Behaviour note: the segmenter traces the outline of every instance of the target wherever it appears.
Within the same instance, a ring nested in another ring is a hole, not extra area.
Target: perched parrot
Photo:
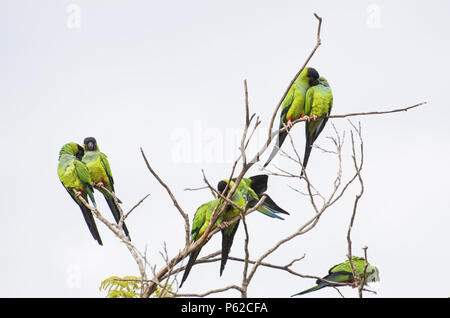
[[[280,213],[289,215],[290,214],[278,206],[268,195],[264,193],[267,189],[268,175],[257,175],[249,178],[243,178],[238,186],[231,199],[236,205],[243,209],[244,209],[247,203],[249,208],[254,207],[262,196],[265,195],[264,203],[256,210],[273,218],[283,219],[276,213]],[[229,225],[221,230],[222,236],[222,255],[220,271],[220,276],[223,273],[233,241],[236,232],[239,224],[239,220]],[[230,204],[229,207],[223,215],[223,221],[228,222],[241,213],[240,210],[236,207]],[[228,191],[223,193],[228,182],[227,180],[223,180],[218,183],[218,192],[222,193],[225,197]],[[234,178],[229,184],[228,190],[233,187],[235,180]]]
[[[88,137],[84,139],[84,149],[85,153],[82,160],[86,165],[90,173],[90,177],[94,183],[101,184],[109,191],[115,194],[114,186],[114,182],[109,163],[105,154],[99,151],[96,139],[92,137]],[[106,191],[99,189],[102,193],[115,219],[116,223],[119,223],[120,219],[120,212],[112,196]],[[130,239],[128,230],[125,223],[123,223],[123,231]],[[119,199],[119,203],[121,203]]]
[[[193,221],[191,232],[191,243],[195,242],[201,237],[208,226],[210,222],[213,210],[219,202],[219,198],[208,202],[200,206],[197,210],[194,216]],[[180,284],[180,289],[188,276],[192,267],[194,264],[202,248],[206,242],[205,242],[192,252],[191,253],[187,264]],[[213,229],[221,223],[223,214],[216,222]],[[220,211],[222,205],[219,205],[215,211]]]
[[[91,233],[95,240],[97,240],[98,244],[103,245],[93,216],[91,211],[80,201],[79,196],[80,196],[88,203],[88,196],[95,207],[96,205],[93,193],[92,181],[87,167],[81,160],[83,156],[84,152],[83,148],[76,143],[72,142],[64,145],[60,151],[59,156],[59,162],[57,170],[59,178],[65,188],[73,199],[79,206],[83,214],[84,218]]]
[[[322,279],[332,282],[341,283],[353,283],[354,279],[351,267],[349,260],[347,260],[340,264],[336,265],[329,270],[329,274]],[[375,282],[380,280],[378,268],[375,266],[368,264],[366,271],[366,283]],[[352,259],[357,274],[362,278],[363,276],[365,265],[365,259],[361,257],[355,257],[355,255]],[[298,295],[301,295],[321,289],[325,287],[332,286],[339,287],[339,285],[330,284],[320,280],[316,280],[317,285],[313,287],[299,293],[292,295],[291,297]]]
[[[309,118],[305,126],[306,142],[303,163],[303,169],[305,169],[314,143],[317,138],[324,128],[328,120],[328,117],[320,118],[317,117],[328,116],[331,111],[333,100],[332,92],[328,82],[324,77],[319,77],[319,84],[318,84],[309,88],[306,95],[305,108],[305,113]]]
[[[292,126],[292,122],[305,116],[305,103],[307,91],[310,87],[318,84],[319,74],[313,67],[305,67],[289,89],[282,103],[279,129],[283,128],[285,123],[289,130]],[[279,132],[277,143],[274,148],[268,159],[264,165],[265,168],[275,156],[283,143],[288,133],[287,131]]]
[[[271,217],[283,219],[275,213],[280,213],[289,215],[289,213],[282,209],[269,197],[264,192],[267,190],[267,185],[268,175],[259,175],[248,178],[243,178],[230,200],[240,207],[244,209],[248,201],[248,207],[254,207],[263,194],[266,196],[264,203],[257,210]],[[216,199],[204,204],[198,208],[194,216],[191,234],[191,242],[194,242],[200,238],[209,224],[213,210],[221,198]],[[220,276],[225,266],[230,250],[239,222],[239,221],[225,227],[221,230],[222,234],[222,259],[220,271]],[[223,223],[229,222],[240,213],[239,209],[231,204],[226,204],[225,210],[216,222],[213,229]],[[191,253],[190,257],[187,264],[180,284],[180,289],[186,279],[199,254],[204,244]],[[225,188],[227,184],[227,180],[221,180],[218,185],[218,191],[226,196]],[[230,182],[229,188],[233,186],[235,179]],[[216,209],[218,212],[221,208],[220,204]]]

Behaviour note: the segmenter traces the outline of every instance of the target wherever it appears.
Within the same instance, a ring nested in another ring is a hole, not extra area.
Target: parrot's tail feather
[[[266,194],[265,193],[266,198],[264,200],[264,205],[271,209],[272,211],[276,213],[280,213],[288,215],[290,215],[289,212],[288,212],[281,208]]]
[[[190,256],[187,264],[185,268],[183,276],[179,287],[181,288],[184,282],[187,278],[189,274],[191,269],[195,262],[201,250],[201,247],[192,252]]]
[[[313,144],[314,141],[312,136],[309,135],[308,130],[306,130],[306,140],[304,156],[303,163],[302,162],[303,168],[301,174],[302,177],[303,175],[305,170],[311,153]],[[307,125],[306,127],[308,127]]]
[[[120,211],[115,202],[113,198],[108,198],[105,194],[105,199],[112,213],[117,224],[119,224],[120,220]],[[129,237],[129,232],[125,223],[124,221],[122,224],[122,225],[125,235],[131,240],[130,235]]]
[[[285,131],[279,133],[278,138],[277,145],[275,145],[268,159],[264,165],[265,168],[275,156],[281,147],[288,133]]]
[[[262,175],[257,175],[249,177],[251,181],[251,185],[250,186],[260,198],[263,194],[267,189],[268,177],[269,176],[264,174]]]
[[[64,187],[71,197],[80,208],[82,212],[83,216],[91,234],[96,241],[97,239],[97,241],[99,245],[103,245],[93,216],[91,210],[84,205],[81,201],[77,199],[72,190],[67,189],[63,184]],[[86,202],[88,197],[86,194],[83,194],[83,197]]]
[[[99,245],[103,245],[102,242],[101,238],[92,213],[90,210],[81,203],[79,205],[82,211],[85,220],[90,232],[95,240],[97,241]]]
[[[279,219],[283,220],[285,219],[275,213],[277,212],[264,205],[261,205],[257,210],[265,215],[270,217]]]
[[[299,295],[303,295],[311,292],[316,291],[323,288],[327,286],[328,285],[318,285],[313,287],[296,294],[295,294],[290,297],[293,297]]]
[[[221,257],[220,276],[221,276],[225,267],[228,257],[233,241],[236,232],[239,224],[239,220],[238,221],[230,226],[234,226],[234,228],[228,233],[227,234],[227,229],[223,229],[222,232],[222,248]]]
[[[87,193],[89,197],[90,200],[95,208],[97,208],[95,200],[93,193],[93,189],[92,186],[89,185]]]

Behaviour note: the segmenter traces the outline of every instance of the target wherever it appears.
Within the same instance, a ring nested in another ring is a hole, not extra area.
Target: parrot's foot
[[[314,114],[309,118],[312,118],[313,121],[317,120],[318,116]]]
[[[302,119],[306,119],[309,123],[310,120],[310,117],[308,115],[302,114],[301,117]]]
[[[288,129],[291,129],[293,125],[291,120],[290,119],[287,121],[287,125]]]
[[[230,223],[226,221],[222,221],[218,226],[220,230],[227,228],[230,224]]]
[[[72,190],[74,193],[75,197],[79,197],[82,193],[82,191],[79,191],[75,189],[72,189]]]
[[[94,181],[93,185],[97,187],[104,187],[105,186],[103,182],[99,182],[95,183]]]

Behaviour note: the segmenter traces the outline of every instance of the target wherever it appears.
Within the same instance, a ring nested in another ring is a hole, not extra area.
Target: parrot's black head
[[[319,74],[315,68],[309,67],[307,71],[307,76],[309,79],[309,84],[310,86],[314,86],[318,84],[319,84]]]
[[[217,188],[218,192],[221,193],[223,192],[227,184],[227,182],[226,182],[222,180],[222,181],[219,182]],[[226,195],[226,194],[227,193],[223,194]]]
[[[84,155],[84,150],[82,146],[78,145],[77,144],[78,150],[78,152],[76,154],[76,158],[81,161]]]
[[[98,149],[97,143],[95,138],[93,137],[88,137],[84,139],[84,146],[86,151],[97,151]]]

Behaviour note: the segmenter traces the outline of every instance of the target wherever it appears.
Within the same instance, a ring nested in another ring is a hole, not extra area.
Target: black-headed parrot
[[[92,182],[103,186],[109,191],[115,194],[114,181],[109,163],[106,155],[100,151],[96,139],[93,137],[88,137],[84,139],[84,150],[85,152],[82,160],[86,165],[89,171]],[[99,189],[99,190],[103,195],[112,213],[117,224],[120,220],[120,214],[119,209],[113,197],[106,191]],[[123,223],[123,229],[125,234],[130,238],[128,229],[125,223]],[[121,203],[119,199],[119,203]]]
[[[306,95],[305,110],[305,115],[308,116],[308,120],[305,126],[305,133],[306,139],[303,163],[303,169],[305,169],[314,143],[317,138],[324,128],[328,120],[328,117],[331,111],[333,102],[333,97],[331,89],[328,82],[324,77],[319,77],[319,84],[318,84],[309,88]],[[302,176],[304,171],[302,170]]]
[[[289,131],[292,127],[292,122],[305,116],[305,103],[307,90],[311,87],[318,84],[319,74],[313,67],[305,67],[289,89],[282,103],[279,128],[282,129],[286,125]],[[279,132],[277,143],[274,147],[268,159],[264,165],[265,168],[275,156],[283,143],[288,133],[287,131]]]
[[[254,207],[263,195],[265,195],[264,203],[256,210],[273,218],[283,219],[278,213],[290,215],[289,213],[278,206],[265,192],[267,189],[268,175],[258,175],[247,178],[243,178],[230,200],[243,209],[247,206],[250,208]],[[239,224],[239,220],[225,227],[221,230],[222,234],[222,256],[220,270],[220,276],[223,273],[233,241],[235,235]],[[241,213],[240,210],[236,207],[230,204],[229,207],[223,215],[223,221],[228,222]],[[218,192],[223,193],[228,182],[227,180],[223,180],[218,183]],[[233,187],[235,180],[233,178],[229,185],[229,190]],[[227,196],[227,191],[222,195]]]
[[[323,278],[324,280],[332,282],[341,283],[354,283],[354,278],[349,260],[347,260],[344,262],[339,264],[332,267],[329,271],[328,275]],[[368,264],[366,271],[366,276],[365,283],[380,281],[378,267]],[[353,256],[352,259],[355,269],[356,273],[363,279],[365,264],[365,258]],[[321,280],[317,280],[316,283],[317,285],[313,287],[291,296],[302,295],[330,286],[339,287],[339,284],[334,285],[328,283]]]
[[[200,206],[197,210],[194,216],[191,231],[191,243],[195,242],[202,236],[209,224],[211,219],[212,213],[214,209],[219,203],[219,197]],[[202,248],[206,243],[205,242],[190,253],[189,259],[187,264],[180,284],[180,289],[187,278]],[[221,223],[223,216],[226,212],[223,213],[221,217],[219,217],[215,224],[212,228],[213,229]],[[216,209],[217,213],[221,208],[220,204]]]
[[[88,201],[88,197],[96,208],[96,205],[93,193],[92,181],[87,166],[81,161],[85,149],[76,143],[72,142],[64,145],[60,151],[59,156],[59,161],[57,171],[60,180],[72,199],[77,203],[81,210],[89,230],[96,241],[103,246],[92,212],[83,204],[79,198],[80,195],[87,203]]]

